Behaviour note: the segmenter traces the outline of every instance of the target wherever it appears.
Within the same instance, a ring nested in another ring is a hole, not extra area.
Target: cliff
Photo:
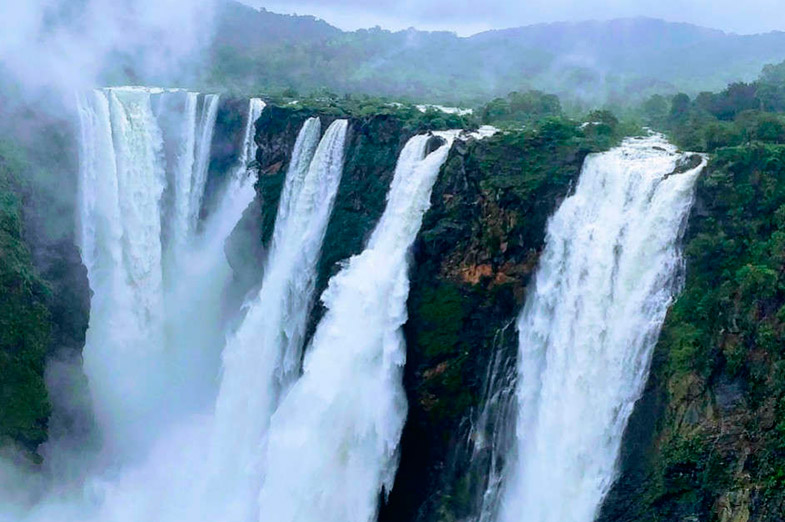
[[[406,334],[408,355],[404,381],[409,401],[409,416],[401,445],[401,462],[396,484],[381,509],[380,520],[455,520],[477,512],[486,483],[490,456],[472,460],[475,449],[470,439],[470,426],[478,412],[488,366],[492,357],[513,368],[517,357],[517,335],[503,335],[504,342],[495,342],[499,332],[517,316],[543,244],[546,221],[576,179],[586,154],[609,147],[611,137],[582,131],[572,122],[555,118],[525,130],[506,132],[481,140],[457,140],[433,190],[432,203],[414,247]],[[259,205],[248,212],[242,229],[250,239],[260,266],[273,228],[277,203],[297,132],[307,117],[320,116],[323,129],[338,116],[350,120],[344,172],[319,263],[318,296],[344,259],[359,253],[382,212],[399,152],[410,137],[434,126],[394,114],[360,115],[313,108],[268,106],[257,125],[259,179],[256,185]],[[310,318],[311,332],[323,313],[318,302]]]
[[[70,430],[77,432],[89,423],[76,403],[86,400],[86,382],[78,367],[89,315],[89,287],[85,270],[74,242],[73,209],[51,184],[54,179],[44,166],[29,158],[25,148],[4,141],[0,146],[0,296],[0,386],[0,444],[10,443],[22,449],[34,460],[38,460],[37,449],[53,431]],[[47,390],[48,382],[69,390],[69,396],[51,396]],[[53,402],[57,404],[57,418],[50,419]],[[51,183],[43,187],[41,179]],[[71,226],[61,227],[64,222]]]
[[[684,290],[670,311],[657,346],[648,385],[635,410],[626,433],[618,479],[603,507],[600,522],[691,520],[733,522],[785,520],[785,510],[785,308],[785,146],[755,143],[718,150],[698,184],[697,197],[685,239],[686,278]]]

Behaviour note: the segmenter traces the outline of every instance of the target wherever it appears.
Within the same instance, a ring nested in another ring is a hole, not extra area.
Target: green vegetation
[[[50,291],[33,269],[29,250],[24,241],[20,200],[17,194],[20,177],[28,168],[20,152],[5,143],[0,143],[0,296],[0,405],[0,443],[15,442],[32,453],[45,439],[50,406],[43,378],[45,359],[49,347],[50,315],[47,306]]]
[[[758,80],[751,83],[735,83],[718,93],[702,92],[693,99],[683,92],[668,99],[660,95],[652,96],[640,106],[639,116],[650,126],[667,131],[680,146],[689,150],[713,152],[723,148],[758,142],[777,144],[785,144],[785,84],[785,63],[766,66]]]
[[[266,96],[269,102],[280,107],[310,112],[324,117],[360,119],[383,116],[387,116],[404,121],[403,129],[408,133],[461,128],[466,129],[476,128],[478,122],[473,115],[463,115],[447,113],[435,107],[427,106],[420,108],[411,103],[396,102],[384,97],[361,94],[345,94],[341,96],[325,90],[305,96],[300,96],[290,88],[279,94]]]
[[[629,520],[665,520],[672,512],[693,513],[708,521],[719,498],[737,489],[751,489],[758,500],[758,516],[782,502],[785,471],[785,432],[780,428],[785,418],[785,383],[781,377],[785,364],[785,295],[784,258],[785,217],[785,146],[757,143],[720,149],[698,187],[700,211],[693,218],[685,251],[688,273],[685,288],[669,314],[657,351],[660,362],[655,365],[655,378],[666,385],[667,406],[660,425],[658,449],[652,456],[652,475],[637,517]],[[714,402],[715,414],[703,408]]]
[[[535,121],[549,117],[558,117],[562,115],[561,102],[557,96],[533,90],[524,93],[514,92],[508,94],[506,98],[497,98],[485,105],[481,111],[480,116],[482,123],[500,126],[508,126]]]
[[[379,520],[386,521],[421,519],[462,520],[474,514],[488,475],[468,460],[472,454],[465,446],[472,417],[478,407],[491,354],[500,348],[511,355],[517,353],[514,335],[499,343],[498,334],[518,313],[544,241],[546,221],[577,178],[586,155],[610,147],[621,139],[622,126],[609,113],[595,114],[597,125],[582,126],[557,113],[558,99],[537,118],[530,117],[524,127],[511,121],[508,129],[492,137],[455,146],[435,185],[430,210],[426,213],[415,251],[408,305],[409,319],[405,327],[408,357],[404,380],[409,398],[409,416],[402,442],[402,461],[394,490]],[[496,106],[527,100],[542,100],[542,93],[514,94]],[[504,119],[515,113],[505,110]]]
[[[670,95],[683,90],[692,95],[704,90],[717,90],[732,81],[751,81],[765,64],[780,61],[785,54],[785,36],[778,34],[740,36],[694,26],[641,18],[610,21],[538,25],[501,31],[491,31],[464,39],[451,33],[410,30],[395,33],[376,28],[347,33],[311,17],[279,15],[228,1],[220,9],[206,82],[218,88],[250,92],[281,92],[293,88],[306,93],[326,88],[338,93],[373,93],[401,100],[473,107],[513,91],[536,89],[557,94],[568,104],[580,110],[606,103],[616,106],[641,100],[655,93]]]

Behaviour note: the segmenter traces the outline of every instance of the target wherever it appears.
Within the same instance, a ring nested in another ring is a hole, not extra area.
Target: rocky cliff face
[[[326,288],[329,278],[337,272],[339,262],[361,252],[367,239],[385,207],[387,191],[393,175],[398,155],[407,141],[418,130],[406,120],[395,116],[381,114],[366,116],[340,115],[348,118],[350,122],[346,151],[344,172],[326,234],[319,264],[316,291],[318,296]],[[257,124],[256,142],[259,146],[257,156],[259,175],[256,186],[257,199],[245,215],[238,234],[247,239],[242,247],[234,249],[238,254],[247,256],[250,251],[255,259],[253,266],[262,266],[265,248],[273,233],[278,203],[296,137],[305,120],[313,116],[320,117],[323,129],[327,128],[339,115],[332,113],[322,113],[313,109],[300,109],[270,106],[263,113]],[[322,314],[321,306],[318,302],[310,321],[309,336]],[[256,274],[256,283],[261,282],[261,274]]]
[[[521,310],[527,286],[543,246],[546,221],[576,179],[591,144],[571,131],[557,136],[546,130],[503,134],[480,141],[457,142],[434,188],[432,203],[415,246],[415,258],[409,302],[409,320],[405,327],[408,356],[404,382],[409,399],[409,415],[402,442],[402,457],[397,479],[387,504],[382,508],[381,520],[461,520],[477,514],[486,488],[491,457],[488,447],[481,447],[472,428],[480,409],[490,362],[514,369],[517,358],[517,333],[508,326]]]
[[[608,145],[594,136],[587,136],[567,122],[549,122],[533,130],[505,133],[483,140],[456,141],[436,184],[429,210],[415,246],[406,331],[408,357],[404,380],[409,400],[409,414],[401,448],[401,462],[396,485],[381,509],[380,520],[457,520],[476,513],[486,485],[490,455],[479,457],[469,432],[481,402],[487,368],[492,358],[513,369],[517,355],[517,336],[511,327],[504,336],[497,335],[518,313],[543,244],[546,221],[576,179],[586,154]],[[319,268],[316,294],[320,294],[342,260],[359,253],[383,210],[399,152],[410,137],[428,128],[393,115],[349,116],[350,126],[343,177],[327,231]],[[257,123],[259,180],[257,184],[258,205],[249,209],[240,230],[254,244],[233,250],[255,251],[257,268],[263,263],[264,248],[272,233],[277,205],[294,141],[306,117],[319,116],[325,129],[337,116],[334,112],[269,106]],[[318,302],[310,320],[311,332],[323,313]]]
[[[687,274],[684,290],[670,312],[656,350],[648,385],[630,421],[625,438],[619,478],[603,506],[599,521],[703,521],[736,522],[785,520],[785,304],[785,146],[754,144],[718,150],[698,184],[696,204],[689,222],[685,247]]]
[[[6,143],[0,144],[0,296],[0,393],[0,444],[9,442],[24,449],[34,460],[36,448],[54,431],[74,429],[89,425],[78,402],[88,400],[84,376],[78,369],[89,316],[89,287],[87,275],[74,240],[73,204],[68,194],[61,193],[58,185],[76,187],[75,179],[59,179],[55,173],[75,168],[68,154],[67,129],[61,126],[58,132],[46,129],[57,165],[30,160],[23,148]],[[68,387],[71,394],[68,399],[48,393],[47,387]]]

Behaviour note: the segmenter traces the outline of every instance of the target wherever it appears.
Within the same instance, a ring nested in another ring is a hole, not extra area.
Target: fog
[[[676,22],[683,22],[740,33],[756,33],[785,29],[785,23],[781,17],[771,15],[782,9],[781,0],[753,0],[742,3],[731,0],[666,0],[658,2],[642,0],[531,0],[524,2],[504,0],[490,0],[479,4],[466,0],[447,0],[405,1],[387,0],[368,2],[364,0],[286,0],[242,0],[250,6],[262,6],[276,12],[315,15],[343,29],[352,30],[376,26],[396,30],[412,27],[425,30],[440,30],[453,31],[465,36],[486,30],[563,21],[604,20],[626,17],[654,17]]]
[[[79,120],[76,101],[94,88],[112,85],[141,84],[191,87],[200,76],[203,51],[213,38],[214,0],[27,0],[0,2],[0,137],[20,149],[31,164],[19,182],[34,197],[27,203],[26,233],[47,256],[62,255],[61,242],[76,243],[75,228],[77,205]],[[151,447],[129,449],[137,471],[123,470],[102,451],[102,435],[95,429],[92,411],[94,401],[86,390],[81,356],[55,346],[45,374],[53,409],[49,424],[49,441],[37,450],[44,460],[42,467],[30,462],[28,457],[7,446],[0,454],[0,522],[88,520],[142,520],[146,518],[131,509],[124,496],[148,485],[151,478],[144,470]],[[183,299],[197,307],[207,299],[219,300],[213,279],[227,278],[229,270],[223,257],[223,245],[203,235],[187,251],[201,262],[190,267],[192,278],[203,284],[168,289],[169,294],[189,294]],[[167,405],[160,404],[158,417],[184,411],[194,395],[171,387],[159,392],[147,408],[168,397]],[[165,458],[184,448],[179,442],[176,448],[161,449],[152,472],[166,470]],[[220,309],[210,308],[212,322],[220,320]],[[169,435],[162,436],[159,447],[166,447]],[[171,318],[173,325],[183,319]],[[116,322],[105,326],[117,328]]]
[[[61,89],[78,89],[93,86],[101,79],[127,79],[129,77],[184,80],[196,72],[189,68],[200,50],[211,40],[214,0],[134,0],[119,2],[115,0],[31,0],[23,2],[3,2],[0,6],[0,64],[27,88],[54,87]]]
[[[316,229],[275,231],[266,267],[252,255],[229,265],[232,233],[258,234],[257,229],[236,227],[257,195],[249,165],[257,157],[253,124],[271,99],[290,103],[297,89],[311,100],[353,101],[367,94],[389,97],[378,102],[387,115],[399,102],[443,102],[445,88],[473,119],[494,96],[535,88],[597,102],[610,79],[624,77],[597,57],[617,41],[589,50],[581,37],[567,50],[540,51],[542,63],[516,60],[523,53],[502,37],[485,48],[455,35],[369,32],[368,42],[306,19],[255,13],[240,5],[220,12],[221,0],[0,0],[0,138],[23,151],[31,167],[22,173],[25,240],[34,245],[31,265],[62,262],[62,279],[78,279],[90,301],[90,325],[83,345],[49,347],[45,378],[51,404],[47,441],[36,450],[0,446],[0,522],[198,522],[247,522],[244,511],[257,511],[262,454],[267,459],[267,423],[297,378],[314,290],[320,251],[343,168],[343,152],[355,129],[339,118],[340,138],[305,127],[299,175],[303,201],[295,208],[317,210],[315,219],[298,215],[292,224]],[[313,14],[345,30],[366,27],[440,29],[468,35],[484,30],[546,22],[650,16],[747,33],[785,28],[777,13],[781,0],[752,0],[740,7],[730,1],[536,0],[525,4],[510,0],[492,0],[482,5],[465,1],[241,0],[246,4],[285,13]],[[338,456],[352,444],[339,436],[312,457],[289,446],[273,471],[286,478],[265,489],[268,501],[285,499],[289,483],[299,485],[303,498],[323,485],[349,490],[319,458]],[[394,276],[373,273],[385,260],[371,261],[351,288],[371,279],[370,292],[381,303],[396,297],[392,327],[378,317],[368,332],[395,332],[393,377],[397,386],[405,349],[398,339],[408,293],[405,256],[417,231],[392,253]],[[336,301],[349,312],[325,322],[352,342],[316,335],[324,367],[332,366],[331,346],[356,344],[356,352],[377,341],[359,338],[351,323],[368,310],[352,309],[361,299],[348,292]],[[221,102],[239,91],[225,126],[238,134],[235,162],[217,174],[210,170],[210,149]],[[389,492],[405,409],[390,407],[378,422],[393,419],[382,454],[361,455],[359,462],[383,468]],[[310,391],[285,409],[304,419],[302,432],[318,441],[335,418],[314,414]],[[324,384],[312,375],[305,383],[318,391],[347,388],[346,397],[359,392],[349,378],[356,361],[337,359],[339,369]],[[649,56],[645,71],[661,80],[655,62],[699,76],[674,50],[671,56]],[[727,73],[750,79],[777,49],[747,61],[744,48],[731,58],[757,70]],[[329,198],[316,191],[326,165],[335,170]],[[278,418],[280,434],[270,447],[277,456],[291,439]],[[283,338],[291,340],[284,374],[275,363]],[[263,291],[239,280],[237,273],[259,273]],[[403,224],[420,223],[430,192]],[[377,489],[369,488],[364,513],[376,510]],[[275,256],[281,233],[292,243]],[[402,402],[403,390],[396,387],[387,402]],[[376,421],[369,416],[356,420],[362,431]],[[538,71],[547,87],[534,83],[529,71]],[[305,472],[290,471],[289,462],[298,459]],[[656,55],[661,42],[642,41]],[[434,179],[442,166],[426,162]],[[545,36],[543,46],[553,49],[555,37]],[[386,286],[392,276],[403,290]],[[215,34],[227,35],[218,49]],[[248,490],[240,501],[237,483]],[[366,308],[384,310],[371,300]],[[239,123],[240,102],[247,107]],[[446,159],[449,147],[436,156]]]

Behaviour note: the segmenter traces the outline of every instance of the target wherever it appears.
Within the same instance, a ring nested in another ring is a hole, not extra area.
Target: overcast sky
[[[471,0],[241,0],[248,4],[282,13],[311,14],[343,29],[351,30],[379,25],[388,29],[401,29],[412,27],[427,30],[450,30],[466,35],[489,29],[511,27],[541,22],[570,21],[638,16],[656,17],[672,21],[682,21],[739,33],[753,33],[785,29],[785,0]]]

